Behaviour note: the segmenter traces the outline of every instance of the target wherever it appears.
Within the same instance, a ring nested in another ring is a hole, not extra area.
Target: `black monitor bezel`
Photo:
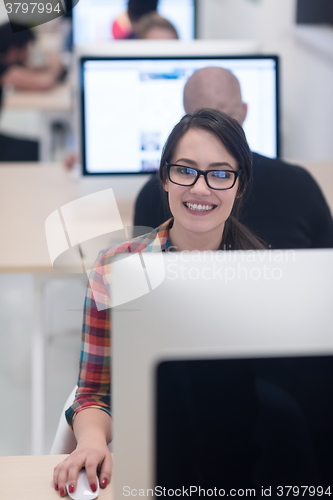
[[[276,158],[280,158],[280,146],[281,148],[280,134],[280,63],[278,55],[251,55],[248,54],[244,55],[203,55],[161,56],[83,56],[80,58],[79,77],[80,118],[80,122],[82,174],[84,176],[135,175],[146,175],[150,172],[143,171],[135,172],[122,171],[106,172],[87,172],[86,144],[85,109],[84,76],[84,66],[87,61],[100,61],[127,60],[131,61],[136,60],[184,60],[199,59],[203,60],[222,59],[271,59],[275,62],[276,110]]]

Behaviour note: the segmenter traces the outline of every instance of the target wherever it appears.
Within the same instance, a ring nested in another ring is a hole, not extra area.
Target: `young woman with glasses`
[[[96,490],[96,474],[98,473],[101,487],[106,487],[111,477],[111,455],[107,446],[111,439],[110,376],[110,304],[107,284],[112,258],[116,253],[149,251],[188,250],[231,250],[261,249],[265,246],[247,229],[237,221],[237,209],[251,179],[252,157],[242,128],[237,121],[216,110],[203,108],[192,115],[186,115],[173,129],[164,147],[159,170],[161,186],[165,190],[173,217],[152,232],[133,240],[101,252],[89,280],[85,304],[83,338],[78,389],[74,403],[66,412],[68,423],[72,426],[78,443],[75,451],[54,470],[54,485],[62,497],[66,494],[66,481],[71,492],[75,491],[78,471],[85,466],[91,490]]]

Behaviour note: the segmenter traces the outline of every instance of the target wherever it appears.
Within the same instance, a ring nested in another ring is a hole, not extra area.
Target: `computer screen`
[[[287,494],[289,487],[294,496],[298,493],[307,498],[329,491],[332,484],[331,471],[327,458],[333,445],[333,432],[331,424],[333,416],[333,355],[292,356],[202,359],[192,359],[165,361],[159,364],[156,376],[155,413],[156,428],[155,457],[156,468],[155,485],[160,489],[165,488],[171,492],[185,489],[192,492],[194,499],[215,488],[220,492],[219,496],[230,496],[239,489],[251,491],[253,496],[263,496],[263,490],[273,499]]]
[[[128,0],[80,0],[73,10],[72,14],[73,22],[73,41],[74,45],[79,45],[109,41],[118,37],[116,26],[117,22],[127,9]],[[159,0],[158,5],[158,13],[163,17],[167,19],[175,26],[180,40],[190,40],[196,38],[196,0]]]
[[[248,103],[248,115],[243,125],[251,150],[272,158],[279,156],[278,85],[278,56],[185,57],[85,57],[81,58],[81,67],[82,153],[83,171],[84,175],[105,174],[134,174],[151,172],[158,169],[163,146],[173,127],[185,113],[183,106],[183,88],[188,78],[198,69],[210,66],[222,67],[228,69],[239,79],[244,103]]]

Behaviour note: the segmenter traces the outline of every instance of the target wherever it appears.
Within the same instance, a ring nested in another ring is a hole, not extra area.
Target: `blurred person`
[[[0,26],[0,113],[3,99],[3,87],[6,86],[24,90],[47,90],[57,83],[58,79],[63,73],[63,68],[61,62],[56,56],[50,57],[50,61],[48,67],[41,69],[31,68],[29,65],[29,55],[31,46],[35,40],[35,33],[31,30],[21,25],[14,25],[17,31],[13,33],[12,29],[13,23],[5,23]],[[26,139],[0,134],[0,162],[10,162],[39,161],[39,142]]]
[[[8,76],[8,71],[11,65],[16,64],[22,64],[27,56],[28,48],[29,44],[33,42],[35,38],[34,34],[31,30],[19,31],[15,37],[15,45],[9,47],[7,42],[12,35],[11,29],[9,23],[0,26],[0,115],[1,113],[3,88],[2,90],[2,80]],[[26,139],[0,134],[0,162],[13,162],[38,161],[39,157],[39,142]]]
[[[31,45],[35,40],[35,35],[33,31],[21,25],[15,25],[16,32],[13,33],[12,29],[13,23],[5,23],[0,26],[0,93],[2,92],[2,86],[8,86],[23,90],[47,90],[56,85],[64,73],[64,68],[59,58],[54,54],[50,54],[47,66],[44,68],[34,68],[29,65],[29,58]]]
[[[279,249],[298,248],[326,248],[333,247],[333,222],[329,207],[317,183],[304,168],[286,163],[278,159],[271,159],[253,152],[253,179],[249,195],[241,207],[240,220],[259,238],[266,242],[270,247]],[[242,99],[239,81],[231,72],[223,68],[210,67],[197,70],[189,79],[184,88],[184,110],[189,114],[200,108],[207,107],[214,108],[224,112],[242,124],[245,120],[248,108]],[[156,227],[171,215],[164,194],[160,188],[157,174],[153,174],[150,180],[144,185],[136,200],[134,221],[134,226]]]
[[[137,24],[140,18],[145,15],[152,12],[156,12],[157,8],[158,0],[128,0],[127,11],[122,14],[113,22],[111,30],[112,30],[112,34],[115,39],[128,39],[135,38],[135,35]]]
[[[179,39],[178,34],[175,28],[171,22],[166,19],[162,17],[156,12],[152,12],[141,17],[138,22],[136,26],[135,36],[138,39],[156,40],[161,39],[170,40],[175,39],[175,40]]]

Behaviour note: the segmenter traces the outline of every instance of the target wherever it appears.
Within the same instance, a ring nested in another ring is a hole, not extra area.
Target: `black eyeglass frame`
[[[221,170],[214,169],[203,171],[193,167],[189,166],[181,165],[177,164],[173,164],[166,162],[167,171],[169,180],[174,184],[183,186],[188,187],[193,186],[197,181],[201,175],[203,175],[206,183],[209,188],[215,190],[228,190],[234,187],[237,179],[242,173],[241,167],[238,171],[221,169]],[[181,184],[173,181],[170,176],[170,170],[172,166],[178,167],[189,168],[197,172],[197,176],[192,184]],[[220,171],[228,172],[234,174],[234,180],[231,186],[226,188],[215,188],[211,186],[208,181],[207,175],[211,172],[217,172]]]

